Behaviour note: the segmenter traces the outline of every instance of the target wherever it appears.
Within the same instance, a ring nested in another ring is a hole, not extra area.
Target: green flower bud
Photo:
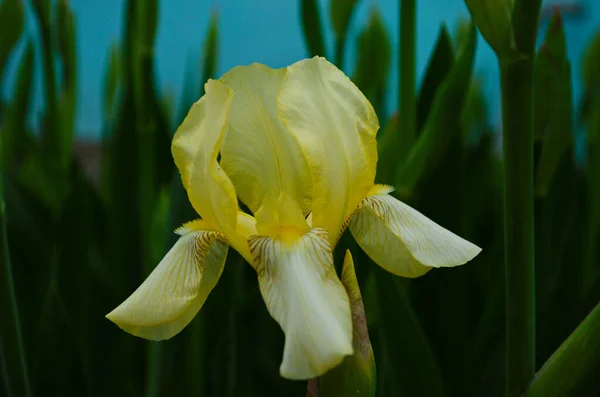
[[[512,16],[512,0],[464,0],[470,12],[472,19],[479,29],[484,38],[496,53],[499,58],[511,58],[518,54],[515,45],[511,22]]]
[[[372,347],[370,342],[364,308],[354,268],[353,259],[348,249],[345,257],[342,274],[342,282],[348,294],[350,303],[353,323],[353,342],[354,354],[345,358],[343,362],[337,367],[328,372],[317,380],[319,390],[315,390],[314,382],[309,384],[309,392],[315,397],[347,397],[351,396],[368,397],[375,397],[376,385],[376,367]]]

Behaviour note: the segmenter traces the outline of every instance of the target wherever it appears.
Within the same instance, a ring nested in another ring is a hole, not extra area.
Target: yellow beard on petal
[[[297,228],[293,227],[288,227],[284,226],[279,228],[278,233],[277,239],[285,243],[292,243],[299,239],[304,233],[303,231]]]
[[[285,192],[282,191],[278,199],[270,198],[266,197],[261,206],[256,213],[256,228],[258,235],[267,236],[283,242],[294,242],[310,230],[309,226],[298,203]]]

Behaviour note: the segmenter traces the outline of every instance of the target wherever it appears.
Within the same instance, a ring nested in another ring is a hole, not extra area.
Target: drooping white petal
[[[283,377],[290,379],[308,379],[321,375],[341,362],[344,357],[353,353],[352,340],[352,322],[348,296],[335,272],[331,250],[326,230],[321,229],[312,229],[294,242],[285,242],[265,236],[251,236],[249,243],[251,252],[254,258],[261,292],[270,313],[280,325],[285,334],[284,352],[280,372]]]
[[[111,312],[106,317],[125,331],[136,336],[152,340],[162,340],[171,338],[182,330],[198,312],[221,275],[229,246],[222,241],[223,237],[220,233],[196,229],[203,221],[194,221],[185,225],[177,231],[181,236],[155,269],[133,294]]]
[[[354,215],[350,223],[349,227],[354,237],[361,247],[371,258],[376,263],[393,274],[406,277],[417,277],[423,275],[432,268],[451,267],[464,264],[472,259],[479,253],[481,249],[437,224],[414,209],[391,196],[386,194],[373,194],[363,200],[362,206]]]

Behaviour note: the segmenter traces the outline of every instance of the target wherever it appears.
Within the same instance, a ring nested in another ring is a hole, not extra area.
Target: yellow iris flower
[[[173,138],[172,153],[190,200],[201,219],[186,223],[176,231],[181,237],[137,290],[106,317],[128,333],[151,340],[168,339],[180,332],[198,312],[221,275],[229,246],[238,251],[256,270],[261,293],[269,312],[286,334],[280,374],[288,379],[307,379],[319,376],[340,363],[346,355],[353,355],[351,310],[348,296],[334,269],[332,251],[345,228],[349,227],[358,244],[378,264],[393,274],[408,277],[421,276],[433,267],[451,267],[466,263],[480,252],[480,248],[453,234],[388,194],[391,188],[374,184],[377,158],[376,134],[380,126],[374,109],[362,93],[340,70],[323,58],[314,57],[277,70],[258,64],[234,68],[217,80],[209,80],[205,86],[205,95],[194,104]],[[254,215],[243,213],[238,206],[238,197]]]

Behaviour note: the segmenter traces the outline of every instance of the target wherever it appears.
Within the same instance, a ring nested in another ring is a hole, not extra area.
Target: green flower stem
[[[146,397],[157,397],[160,395],[161,379],[162,364],[163,346],[158,343],[160,342],[146,342],[146,353],[147,357],[146,372]]]
[[[416,0],[400,0],[400,14],[399,81],[399,139],[398,146],[399,150],[398,157],[403,158],[407,155],[415,139],[416,133],[416,124],[415,67],[416,17]]]
[[[500,59],[503,129],[503,147],[505,174],[505,198],[504,202],[505,218],[505,266],[507,354],[506,396],[521,396],[535,373],[535,296],[533,174],[534,170],[533,147],[533,71],[536,35],[541,0],[516,0],[513,16],[513,31],[517,48],[524,56],[514,60]]]
[[[533,120],[532,116],[533,94],[532,86],[533,64],[531,59],[501,65],[502,106],[503,110],[503,144],[505,175],[505,247],[507,352],[507,396],[520,396],[535,373],[535,293],[534,260],[533,185]]]
[[[205,314],[201,311],[190,324],[189,339],[187,345],[188,353],[186,356],[186,363],[187,389],[190,396],[200,396],[204,395],[205,389],[205,351],[206,323]]]
[[[0,206],[1,240],[2,260],[4,267],[4,275],[6,278],[5,282],[8,292],[12,322],[13,332],[16,338],[19,363],[22,378],[24,395],[28,397],[32,395],[28,372],[27,362],[26,357],[20,319],[14,282],[12,275],[12,268],[8,244],[7,232],[6,211],[3,193],[3,176],[0,174]]]

